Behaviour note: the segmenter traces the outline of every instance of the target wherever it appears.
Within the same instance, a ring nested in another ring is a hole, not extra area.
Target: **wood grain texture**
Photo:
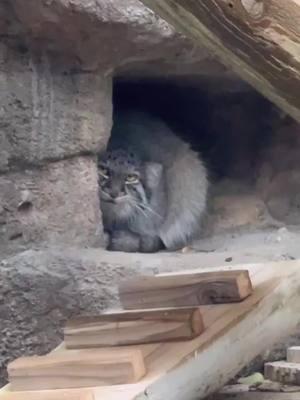
[[[68,322],[64,330],[65,345],[69,349],[92,348],[110,346],[119,346],[137,344],[143,344],[168,341],[173,341],[188,340],[194,338],[203,332],[204,326],[201,314],[199,308],[186,308],[182,309],[170,309],[139,311],[131,311],[107,313],[94,317],[84,317],[75,319]]]
[[[248,297],[252,292],[252,286],[248,271],[242,270],[236,271],[223,271],[203,273],[173,274],[166,274],[151,276],[141,276],[129,279],[119,285],[119,292],[121,303],[125,309],[149,308],[162,307],[177,307],[192,306],[238,302]]]
[[[119,348],[117,349],[83,350],[56,351],[45,356],[22,357],[12,362],[8,365],[8,375],[12,390],[40,390],[61,389],[123,384],[136,382],[146,374],[142,351],[138,349]]]
[[[226,65],[265,96],[300,122],[300,5],[299,0],[171,0],[140,0],[146,5],[166,20],[178,30],[199,44],[204,45]]]
[[[264,367],[264,372],[265,378],[274,381],[280,382],[285,384],[289,384],[300,385],[300,364],[296,363],[291,363],[284,361],[279,361],[277,362],[266,363]]]
[[[294,363],[300,363],[300,346],[295,346],[287,349],[287,362]]]
[[[33,391],[9,392],[1,394],[1,400],[95,400],[93,391],[90,389],[82,390],[65,390]]]

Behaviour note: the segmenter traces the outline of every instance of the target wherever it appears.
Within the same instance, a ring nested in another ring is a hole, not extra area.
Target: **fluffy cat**
[[[99,176],[101,205],[105,230],[110,234],[110,249],[114,250],[152,252],[164,247],[170,250],[174,250],[184,247],[198,233],[202,216],[206,206],[207,189],[208,185],[206,170],[202,162],[186,143],[176,136],[173,132],[163,121],[145,113],[137,112],[125,112],[117,115],[114,122],[111,138],[106,153],[99,156]]]

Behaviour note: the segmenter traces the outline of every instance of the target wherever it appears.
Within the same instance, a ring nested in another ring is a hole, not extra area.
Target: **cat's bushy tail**
[[[167,249],[173,250],[184,246],[195,237],[200,228],[202,217],[206,207],[207,188],[208,186],[206,169],[198,155],[161,120],[150,115],[138,112],[119,114],[114,126],[113,143],[123,146],[129,146],[141,156],[143,160],[157,162],[163,165],[166,177],[167,201],[167,211],[165,220],[159,229],[159,235]]]
[[[185,246],[189,240],[193,239],[200,229],[201,220],[206,207],[207,189],[208,186],[206,169],[198,157],[196,153],[191,150],[187,144],[182,143],[182,148],[176,155],[173,164],[168,166],[166,170],[168,202],[169,207],[166,219],[160,230],[160,236],[167,249],[176,249]]]

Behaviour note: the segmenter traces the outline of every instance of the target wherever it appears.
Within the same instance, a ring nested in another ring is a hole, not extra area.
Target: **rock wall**
[[[96,161],[95,155],[99,150],[104,148],[109,137],[112,117],[111,79],[94,72],[85,73],[73,71],[55,63],[55,59],[44,51],[42,55],[28,49],[20,49],[11,44],[3,42],[0,47],[0,187],[0,248],[4,251],[14,251],[20,247],[44,244],[49,245],[59,243],[89,245],[102,245],[102,225],[99,207]]]

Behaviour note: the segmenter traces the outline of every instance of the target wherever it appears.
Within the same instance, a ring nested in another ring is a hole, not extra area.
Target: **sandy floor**
[[[237,264],[246,262],[247,263],[295,259],[300,257],[300,229],[282,228],[278,229],[248,232],[239,231],[234,233],[229,233],[201,240],[194,243],[189,252],[203,252],[203,257],[211,264],[226,263]]]

